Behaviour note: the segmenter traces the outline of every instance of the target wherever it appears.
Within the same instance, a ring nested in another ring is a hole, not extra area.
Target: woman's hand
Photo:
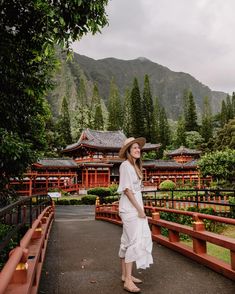
[[[143,210],[139,210],[141,211],[138,211],[138,217],[141,218],[146,218],[146,215],[144,211]]]

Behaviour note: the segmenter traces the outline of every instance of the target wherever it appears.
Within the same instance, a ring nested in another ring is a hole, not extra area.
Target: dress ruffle
[[[150,266],[153,262],[152,253],[151,255],[152,249],[152,242],[151,233],[148,224],[147,218],[144,219],[137,216],[128,223],[129,227],[123,234],[121,240],[121,244],[119,252],[119,257],[124,258],[126,263],[135,261],[137,269],[139,268],[144,269]],[[128,236],[128,233],[132,230],[130,229],[134,230],[134,234],[132,236]],[[125,218],[122,220],[125,222]]]

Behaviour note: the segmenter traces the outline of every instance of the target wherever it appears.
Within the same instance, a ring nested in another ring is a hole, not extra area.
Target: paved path
[[[63,294],[114,294],[127,293],[123,290],[120,275],[119,260],[117,255],[121,233],[121,227],[102,221],[98,221],[94,220],[94,206],[60,206],[56,208],[56,218],[51,233],[47,250],[46,260],[44,264],[39,291],[38,294],[50,294],[54,293]],[[154,243],[153,253],[154,263],[149,270],[136,271],[136,276],[144,280],[141,289],[144,294],[235,294],[235,283],[230,280],[187,258],[158,244]]]

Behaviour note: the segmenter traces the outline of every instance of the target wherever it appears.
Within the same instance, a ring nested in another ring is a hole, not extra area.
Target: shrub
[[[96,187],[98,188],[93,188],[88,190],[87,193],[90,195],[95,195],[101,197],[110,196],[111,194],[110,189],[105,187]]]
[[[106,204],[108,203],[112,203],[119,200],[119,197],[117,196],[108,196],[104,198],[103,199],[103,203]]]
[[[94,205],[96,201],[97,196],[95,195],[86,195],[88,196],[84,196],[81,201],[82,201],[81,204],[90,205]]]
[[[112,196],[117,195],[117,193],[118,185],[116,184],[111,184],[113,185],[109,186],[110,194]]]
[[[174,190],[176,186],[176,185],[173,181],[169,180],[166,180],[162,182],[159,187],[160,187],[160,190]]]

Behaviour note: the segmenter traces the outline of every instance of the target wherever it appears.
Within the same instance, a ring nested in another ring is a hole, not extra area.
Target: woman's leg
[[[140,292],[140,289],[135,285],[133,281],[132,272],[133,262],[128,262],[130,263],[125,263],[125,276],[124,289],[125,289],[129,291],[134,293],[135,291],[135,293]]]

